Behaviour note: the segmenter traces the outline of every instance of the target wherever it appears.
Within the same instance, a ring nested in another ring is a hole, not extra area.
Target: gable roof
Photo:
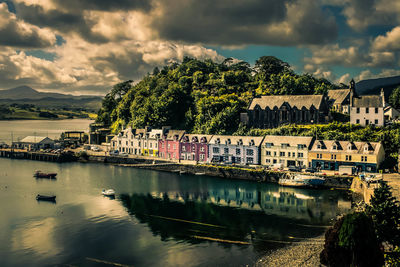
[[[253,110],[258,105],[262,109],[266,109],[267,107],[270,109],[274,109],[274,107],[280,108],[285,102],[289,104],[292,108],[297,107],[298,110],[303,108],[310,109],[312,105],[317,109],[319,109],[322,103],[323,99],[323,95],[275,95],[273,96],[262,96],[259,98],[253,98],[249,107],[249,110]]]
[[[383,104],[382,97],[378,95],[366,95],[362,96],[353,98],[353,107],[383,107]]]
[[[213,135],[201,134],[184,134],[183,138],[182,138],[181,142],[192,142],[193,138],[197,138],[199,144],[204,137],[207,144],[211,139]],[[188,140],[188,141],[185,140],[186,136]]]
[[[175,140],[174,137],[177,136],[178,136],[178,141],[181,140],[182,136],[185,134],[185,130],[169,130],[167,135],[166,140]]]
[[[28,136],[19,141],[22,143],[40,143],[44,141],[53,142],[53,140],[47,137],[39,136]]]
[[[334,105],[341,104],[343,103],[346,98],[346,97],[350,95],[350,89],[335,89],[333,90],[329,90],[328,92],[328,96],[330,102],[331,100]]]
[[[289,146],[297,147],[298,144],[302,144],[306,146],[308,148],[311,144],[313,137],[301,136],[282,136],[266,135],[262,143],[263,145],[269,143],[275,144],[273,145],[276,146],[281,146],[281,144],[289,144]]]
[[[213,135],[211,139],[209,140],[209,144],[216,144],[216,141],[219,140],[219,144],[222,145],[226,145],[230,140],[230,145],[238,145],[239,141],[241,141],[243,146],[249,146],[250,143],[253,139],[254,143],[254,146],[260,146],[264,138],[263,136],[239,136],[219,135]]]
[[[339,152],[359,154],[378,154],[380,149],[383,148],[381,143],[375,142],[355,142],[345,141],[325,140],[318,140],[314,142],[311,151],[316,152]],[[325,146],[318,148],[318,144],[322,144]],[[364,150],[367,145],[368,150]],[[334,149],[334,145],[336,145],[336,149]]]

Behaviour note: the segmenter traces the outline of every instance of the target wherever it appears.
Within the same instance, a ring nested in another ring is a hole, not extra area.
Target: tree
[[[396,109],[400,109],[400,86],[396,87],[398,88],[395,88],[389,97],[389,102],[392,107]]]
[[[281,60],[273,56],[263,56],[258,59],[257,59],[255,64],[255,68],[258,73],[262,73],[267,79],[271,74],[279,74],[285,72],[290,71],[290,66],[288,63]]]
[[[394,246],[400,246],[400,231],[399,227],[400,223],[400,210],[399,203],[393,195],[392,196],[391,187],[384,181],[382,181],[379,187],[374,190],[374,194],[371,199],[370,204],[367,208],[367,212],[371,217],[374,223],[376,231],[378,238],[381,242],[386,242]]]

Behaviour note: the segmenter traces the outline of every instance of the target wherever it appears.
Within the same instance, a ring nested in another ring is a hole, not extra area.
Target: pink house
[[[193,134],[185,134],[181,140],[180,145],[180,160],[189,160],[199,162],[206,162],[208,158],[208,143],[212,136],[213,135]]]
[[[183,136],[185,132],[184,130],[169,130],[166,136],[165,136],[159,140],[159,157],[162,158],[172,160],[179,160],[180,142],[180,141]]]

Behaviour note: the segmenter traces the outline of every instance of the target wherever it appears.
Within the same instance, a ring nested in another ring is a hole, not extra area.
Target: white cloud
[[[397,26],[383,36],[381,35],[375,38],[373,42],[372,47],[374,50],[381,51],[400,51],[400,26]]]
[[[389,77],[396,76],[400,75],[400,70],[398,69],[383,69],[382,71],[377,74],[373,73],[369,70],[365,70],[361,72],[359,76],[358,75],[357,80],[373,79],[378,78]]]

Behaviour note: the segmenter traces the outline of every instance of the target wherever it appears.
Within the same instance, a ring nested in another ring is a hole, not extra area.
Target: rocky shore
[[[259,259],[255,265],[256,267],[285,266],[311,266],[324,266],[320,264],[320,254],[323,249],[324,243],[324,235],[300,242],[293,243],[290,245],[271,252],[260,259]]]

